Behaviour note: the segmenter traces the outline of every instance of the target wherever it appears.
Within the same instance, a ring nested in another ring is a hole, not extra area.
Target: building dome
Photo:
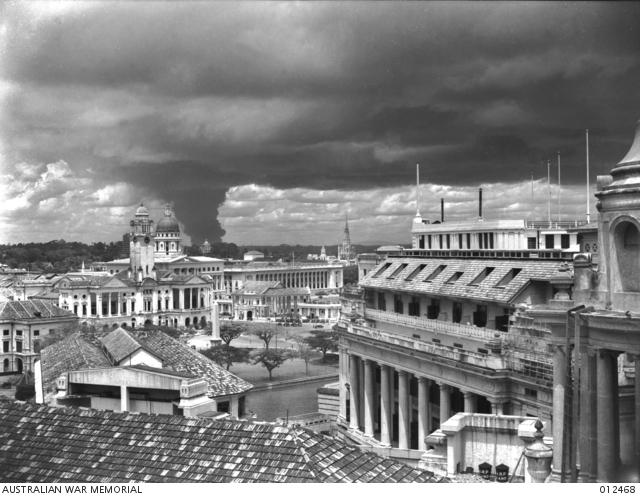
[[[137,217],[141,217],[145,216],[147,217],[149,216],[149,212],[147,208],[145,207],[143,203],[141,203],[139,207],[137,209],[135,213],[136,218]]]
[[[173,233],[180,232],[179,224],[170,207],[166,205],[165,210],[165,216],[157,223],[156,228],[157,233],[163,232],[164,233]]]

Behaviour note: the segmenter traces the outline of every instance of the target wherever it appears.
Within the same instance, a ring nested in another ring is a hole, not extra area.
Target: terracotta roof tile
[[[82,481],[120,482],[139,481],[164,482],[324,482],[377,481],[428,482],[439,481],[430,473],[420,471],[344,445],[336,440],[299,429],[206,419],[50,407],[0,400],[0,477],[7,482],[39,482]],[[341,453],[341,457],[332,459],[330,464],[321,466],[327,453]],[[273,450],[272,442],[281,441],[280,450]],[[366,474],[359,468],[366,465]]]

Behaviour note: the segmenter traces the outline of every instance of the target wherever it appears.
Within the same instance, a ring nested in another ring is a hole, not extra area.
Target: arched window
[[[624,292],[640,292],[640,232],[634,223],[627,221],[623,221],[615,227],[614,237],[617,265],[618,265],[619,285],[620,290]]]

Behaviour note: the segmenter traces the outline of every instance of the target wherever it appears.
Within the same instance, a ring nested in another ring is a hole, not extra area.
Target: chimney
[[[445,222],[444,221],[444,198],[441,198],[441,223]]]
[[[479,219],[482,219],[483,214],[482,211],[482,188],[479,188]]]

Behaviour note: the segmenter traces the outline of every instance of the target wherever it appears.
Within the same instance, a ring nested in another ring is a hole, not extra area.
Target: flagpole
[[[561,162],[560,153],[558,150],[557,154],[558,176],[558,193],[557,197],[558,209],[558,221],[562,220],[561,219],[561,166]]]
[[[548,176],[548,219],[549,227],[551,227],[551,194],[550,173],[550,160],[547,160]]]
[[[589,176],[589,130],[587,129],[585,130],[586,142],[586,220],[588,224],[590,221],[590,199]]]

